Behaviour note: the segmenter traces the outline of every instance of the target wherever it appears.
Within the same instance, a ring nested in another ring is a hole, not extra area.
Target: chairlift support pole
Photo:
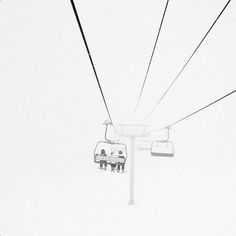
[[[130,163],[130,190],[129,205],[133,205],[134,203],[134,173],[135,157],[135,138],[136,140],[135,136],[131,136],[130,139],[131,148]]]
[[[117,133],[122,137],[125,137],[130,139],[130,147],[131,145],[130,154],[130,182],[129,201],[129,205],[134,205],[134,181],[135,163],[135,156],[136,138],[140,138],[145,137],[149,134],[145,133],[145,128],[146,130],[147,125],[142,125],[124,124],[120,124],[118,125],[122,128],[122,132],[121,133]],[[135,133],[137,134],[131,132],[131,133],[128,132],[124,133],[123,130],[124,127],[126,127],[140,128],[144,130],[140,133],[140,132]]]

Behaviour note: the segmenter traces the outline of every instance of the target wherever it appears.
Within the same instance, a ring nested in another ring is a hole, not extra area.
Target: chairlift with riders
[[[124,167],[127,159],[127,148],[125,144],[112,140],[108,139],[107,136],[108,126],[112,126],[112,122],[106,121],[103,123],[106,127],[105,132],[105,141],[99,141],[96,146],[94,152],[94,162],[100,164],[100,169],[104,169],[106,170],[107,165],[111,165],[111,170],[114,171],[116,167],[119,172],[120,168],[124,171]]]

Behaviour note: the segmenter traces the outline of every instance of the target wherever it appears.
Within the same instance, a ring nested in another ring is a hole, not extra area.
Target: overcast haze
[[[236,230],[236,134],[236,94],[232,95],[202,112],[175,126],[171,131],[171,138],[175,145],[175,157],[171,159],[149,157],[149,152],[136,152],[135,181],[135,206],[128,206],[129,190],[129,158],[127,162],[127,173],[121,174],[100,171],[93,161],[93,151],[97,141],[103,140],[104,130],[102,124],[108,117],[69,1],[23,0],[19,1],[0,0],[0,169],[0,236],[53,236],[128,235],[195,236],[203,235],[210,236],[236,236]],[[132,115],[144,77],[166,1],[162,0],[121,0],[117,1],[105,0],[75,0],[78,12],[113,120],[117,123],[132,121]],[[226,94],[236,88],[236,26],[236,1],[231,2],[186,69],[157,109],[145,122],[152,128],[160,128],[173,122]],[[177,74],[227,2],[226,0],[170,0],[162,30],[142,98],[134,122],[138,122],[145,117]],[[155,133],[151,138],[155,140]]]

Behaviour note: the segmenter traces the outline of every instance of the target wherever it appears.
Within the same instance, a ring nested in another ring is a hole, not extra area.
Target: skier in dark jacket
[[[107,167],[107,161],[105,160],[100,160],[100,169],[103,169],[103,164],[104,166],[105,171]],[[106,153],[104,149],[101,149],[100,157],[101,156],[106,156]]]

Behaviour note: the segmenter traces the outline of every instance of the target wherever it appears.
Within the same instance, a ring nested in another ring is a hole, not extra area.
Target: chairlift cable
[[[167,0],[164,11],[162,17],[160,25],[158,31],[156,39],[154,45],[151,55],[148,66],[146,72],[144,80],[140,91],[137,103],[135,109],[133,113],[133,117],[136,114],[139,103],[145,86],[147,78],[149,71],[152,61],[154,54],[157,44],[160,34],[161,30],[163,24],[167,9],[169,1],[170,0]]]
[[[149,133],[157,132],[158,131],[168,128],[172,127],[177,124],[194,115],[207,108],[225,98],[231,95],[236,92],[236,90],[235,90],[231,91],[231,92],[227,94],[222,97],[221,97],[205,106],[186,116],[176,121],[161,129],[157,129],[150,132]]]
[[[228,1],[215,20],[204,36],[193,52],[189,58],[183,66],[180,71],[172,82],[164,93],[152,109],[145,118],[146,119],[151,115],[161,102],[171,88],[180,76],[195,54],[200,47],[201,45],[204,41],[214,26],[225,10],[230,2],[232,1],[230,0],[228,0]]]
[[[114,128],[115,128],[113,124],[113,123],[110,112],[109,111],[107,103],[99,80],[92,57],[87,43],[86,39],[81,23],[77,12],[76,7],[73,0],[70,0],[75,16],[81,33],[83,39],[87,52],[88,55],[93,69],[100,92],[102,96],[103,101],[105,105],[106,109],[107,112],[110,120]]]

